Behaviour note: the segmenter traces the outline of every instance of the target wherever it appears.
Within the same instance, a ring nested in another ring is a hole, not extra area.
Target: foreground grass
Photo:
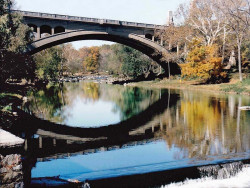
[[[202,80],[192,80],[190,81],[178,79],[173,79],[171,80],[167,79],[151,81],[140,82],[136,83],[131,83],[127,85],[142,87],[164,88],[177,89],[201,90],[203,90],[211,92],[217,92],[234,93],[248,95],[250,95],[250,78],[247,78],[242,81],[244,82],[239,82],[237,78],[232,78],[230,82],[229,83],[213,84],[203,84]]]
[[[21,103],[22,101],[22,96],[18,94],[12,93],[0,93],[0,128],[8,128],[12,126],[15,119],[16,120],[17,118],[15,112],[13,112],[13,104],[16,103]]]
[[[242,93],[248,93],[250,96],[250,79],[248,78],[249,79],[245,79],[241,82],[237,81],[239,82],[232,84],[227,84],[227,85],[225,84],[221,86],[221,90],[225,92],[229,92]]]

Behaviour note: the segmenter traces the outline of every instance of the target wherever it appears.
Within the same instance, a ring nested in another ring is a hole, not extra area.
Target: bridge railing
[[[158,25],[142,23],[132,22],[123,21],[106,19],[91,18],[85,17],[72,16],[56,14],[43,13],[35,12],[24,11],[16,10],[12,10],[12,12],[16,12],[19,13],[25,17],[34,17],[41,18],[56,19],[72,21],[90,22],[93,23],[104,24],[117,25],[121,25],[131,27],[138,27],[154,29],[163,29],[166,27],[163,25]]]

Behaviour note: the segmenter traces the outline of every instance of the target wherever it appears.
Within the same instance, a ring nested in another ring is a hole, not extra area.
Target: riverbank
[[[6,84],[1,88],[0,93],[0,129],[3,129],[7,131],[12,128],[15,123],[15,122],[19,121],[20,118],[18,113],[17,112],[18,107],[23,105],[27,100],[27,92],[32,89],[36,89],[36,86],[32,84],[23,84],[25,85],[19,84]]]
[[[237,94],[249,95],[250,97],[250,78],[245,79],[241,84],[238,80],[239,79],[232,78],[229,83],[213,84],[205,84],[200,80],[193,80],[189,81],[180,79],[172,79],[174,80],[165,79],[161,80],[157,79],[153,81],[145,81],[133,83],[129,83],[126,85],[130,86],[143,87],[157,88],[176,89],[195,90],[199,90],[203,91],[210,92]]]

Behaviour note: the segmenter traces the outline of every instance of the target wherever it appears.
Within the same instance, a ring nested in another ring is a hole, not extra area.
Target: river
[[[23,179],[18,181],[34,186],[60,179],[60,181],[83,182],[91,187],[118,187],[150,187],[158,186],[175,187],[192,185],[196,182],[209,182],[216,181],[219,177],[213,177],[214,173],[218,173],[222,168],[229,176],[222,176],[218,179],[236,178],[241,175],[249,174],[250,146],[250,111],[239,110],[238,106],[250,106],[250,96],[230,95],[196,91],[180,90],[140,88],[118,85],[111,85],[89,81],[82,81],[77,83],[50,84],[43,88],[28,93],[28,102],[19,107],[27,114],[32,114],[32,118],[19,123],[12,133],[26,140],[22,147],[17,149],[13,148],[8,150],[5,155],[18,154],[22,160],[23,168]],[[208,176],[201,176],[205,165],[206,171],[210,168],[217,170]],[[230,168],[223,166],[228,163],[233,164]],[[249,180],[245,185],[250,186]],[[239,183],[238,187],[245,187]],[[187,178],[194,180],[188,182]],[[172,182],[184,182],[182,183],[171,183]]]

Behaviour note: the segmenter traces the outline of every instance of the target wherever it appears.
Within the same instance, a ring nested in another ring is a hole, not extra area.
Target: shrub
[[[191,50],[188,54],[187,58],[187,62],[186,64],[182,64],[180,65],[182,70],[182,77],[191,79],[195,78],[199,78],[204,79],[208,82],[215,83],[219,82],[224,81],[227,79],[227,73],[222,71],[222,65],[221,60],[222,60],[218,55],[218,47],[217,45],[205,46],[201,44],[200,40],[195,39],[192,43]]]

